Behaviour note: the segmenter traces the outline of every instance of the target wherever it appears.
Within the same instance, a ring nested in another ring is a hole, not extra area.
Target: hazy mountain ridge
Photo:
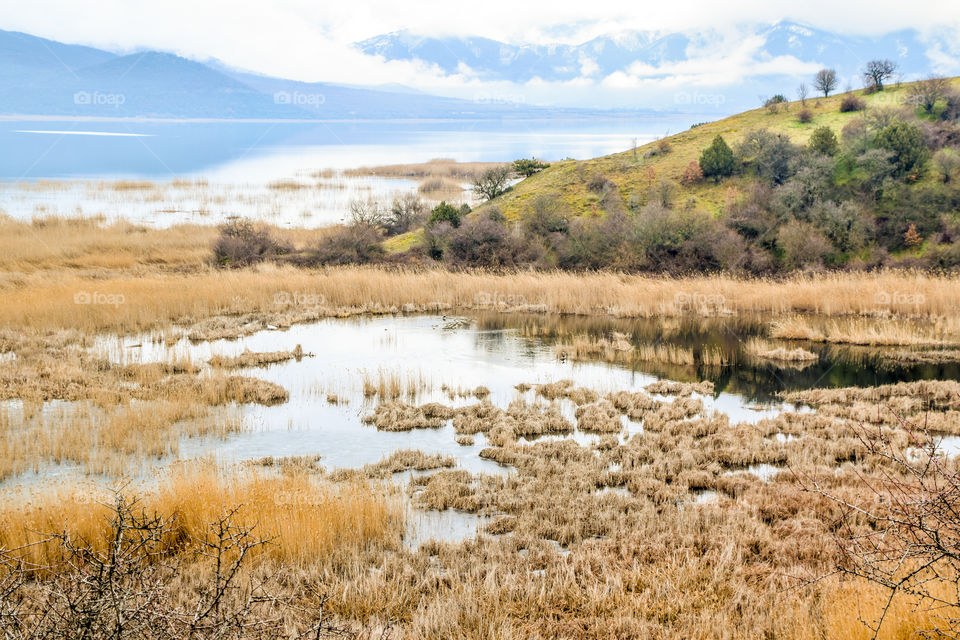
[[[0,114],[115,117],[336,119],[353,118],[487,118],[508,115],[584,114],[582,110],[547,109],[534,106],[436,96],[400,87],[374,88],[350,87],[329,83],[306,83],[236,70],[216,62],[202,63],[165,52],[145,51],[123,55],[84,46],[68,45],[18,32],[0,31],[0,77],[6,88],[0,96]]]

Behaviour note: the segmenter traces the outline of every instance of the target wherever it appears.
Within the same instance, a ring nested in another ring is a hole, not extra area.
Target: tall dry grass
[[[256,535],[273,540],[264,550],[270,558],[292,565],[325,565],[349,563],[356,555],[374,547],[398,548],[404,529],[405,510],[400,496],[388,486],[355,479],[337,485],[304,473],[271,473],[255,469],[225,469],[205,461],[178,466],[161,479],[157,488],[138,496],[140,508],[175,521],[177,535],[170,538],[170,553],[177,553],[193,539],[204,540],[211,534],[207,526],[231,510],[239,507],[233,523],[242,527],[255,526]],[[58,559],[48,556],[59,549],[42,543],[48,532],[66,532],[101,550],[111,534],[107,518],[112,502],[111,494],[102,488],[70,486],[61,488],[39,490],[16,497],[7,497],[0,509],[0,546],[9,549],[25,547],[24,558],[42,566]],[[123,490],[128,498],[134,491],[128,487]]]
[[[829,316],[860,315],[874,316],[891,310],[876,306],[877,292],[909,289],[924,294],[924,303],[892,310],[927,318],[953,318],[960,307],[960,281],[955,277],[917,273],[841,274],[797,276],[780,281],[763,279],[743,280],[722,276],[697,276],[677,279],[607,273],[525,272],[507,274],[351,267],[313,271],[268,265],[253,269],[230,271],[208,269],[193,273],[149,273],[92,279],[78,274],[57,274],[4,287],[4,304],[0,309],[0,327],[54,329],[73,327],[88,331],[131,331],[162,328],[174,322],[192,321],[227,314],[319,311],[320,315],[482,308],[491,297],[508,295],[519,304],[505,310],[624,317],[673,317],[698,312],[715,313],[715,309],[689,307],[690,292],[722,296],[727,313],[818,314]],[[122,300],[121,304],[76,304],[76,294],[97,294],[100,300]],[[955,318],[947,329],[957,331]],[[304,300],[312,301],[309,308],[299,303]]]

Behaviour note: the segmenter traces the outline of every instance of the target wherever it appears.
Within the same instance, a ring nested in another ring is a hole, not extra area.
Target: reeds
[[[75,272],[7,283],[3,288],[5,304],[0,309],[0,327],[79,328],[87,332],[161,329],[173,323],[248,313],[270,322],[283,320],[284,316],[309,318],[346,314],[486,308],[486,301],[507,291],[513,300],[525,301],[515,309],[553,313],[626,317],[669,317],[690,314],[691,308],[676,293],[687,290],[716,291],[724,296],[730,312],[779,314],[813,313],[826,315],[875,314],[873,291],[896,287],[926,292],[924,304],[906,311],[929,318],[945,341],[960,334],[960,320],[948,318],[960,308],[960,287],[954,277],[910,273],[838,274],[823,276],[798,276],[777,282],[770,280],[738,280],[721,276],[674,279],[610,274],[577,274],[557,272],[496,274],[482,272],[414,271],[350,267],[315,272],[271,265],[254,269],[233,271],[201,270],[191,274],[150,272],[91,280]],[[109,295],[120,304],[83,304],[87,294]],[[904,326],[900,321],[878,318],[877,325]],[[318,301],[308,306],[299,303],[306,299]],[[772,337],[788,337],[777,331]]]
[[[433,388],[433,382],[424,375],[422,371],[411,371],[391,370],[379,368],[375,374],[368,371],[363,371],[361,379],[363,395],[368,398],[378,397],[381,401],[398,399],[402,397],[412,399],[421,393]]]
[[[747,340],[745,347],[746,353],[750,356],[766,360],[794,363],[801,362],[811,362],[819,359],[819,355],[799,347],[789,349],[781,345],[759,338],[754,337]]]
[[[274,540],[264,551],[268,556],[292,565],[345,564],[373,545],[396,548],[402,535],[405,515],[402,502],[388,488],[360,481],[332,484],[306,474],[271,474],[250,469],[240,471],[220,468],[210,463],[202,462],[180,465],[162,478],[157,489],[136,496],[142,509],[174,520],[179,534],[170,540],[170,553],[177,553],[190,539],[203,540],[211,533],[207,525],[238,507],[234,524],[244,527],[254,526],[258,536]],[[0,511],[0,547],[15,548],[31,545],[24,550],[25,558],[40,565],[56,560],[45,555],[56,548],[41,543],[46,532],[65,532],[98,548],[107,545],[109,532],[105,518],[112,498],[103,488],[68,487],[41,491],[5,501]]]

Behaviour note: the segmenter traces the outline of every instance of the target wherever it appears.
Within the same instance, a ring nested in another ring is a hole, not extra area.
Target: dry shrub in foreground
[[[231,512],[230,524],[245,528],[256,527],[257,536],[274,541],[260,552],[263,557],[295,565],[346,566],[368,549],[398,547],[403,530],[404,516],[401,499],[387,487],[358,480],[334,485],[302,472],[272,473],[255,469],[227,470],[205,462],[179,465],[160,481],[158,488],[136,500],[142,509],[169,523],[170,535],[163,537],[163,553],[170,556],[190,550],[191,541],[206,540],[208,523],[217,521],[225,512]],[[90,487],[60,489],[8,498],[0,510],[0,549],[20,549],[20,557],[34,566],[54,565],[64,560],[61,545],[47,543],[50,532],[66,534],[100,552],[108,548],[114,531],[109,525],[109,517],[114,505],[109,494]]]
[[[0,631],[6,639],[43,640],[55,638],[172,640],[182,638],[313,638],[353,636],[348,630],[331,624],[323,617],[324,596],[309,582],[291,585],[277,572],[251,569],[256,557],[273,543],[256,532],[257,526],[237,524],[238,509],[226,509],[198,532],[184,533],[176,519],[148,511],[136,501],[119,496],[102,510],[102,539],[88,539],[67,530],[50,532],[40,545],[54,549],[55,561],[39,566],[23,561],[25,548],[0,548]],[[181,553],[171,556],[171,540],[182,543]]]
[[[836,536],[841,555],[838,567],[840,571],[870,585],[869,590],[881,594],[871,616],[860,616],[875,638],[886,627],[898,625],[898,610],[909,604],[923,624],[916,632],[925,637],[960,638],[960,477],[956,460],[945,457],[937,448],[937,442],[917,426],[897,416],[900,425],[910,437],[906,446],[891,440],[879,429],[862,429],[859,435],[868,454],[879,458],[887,464],[883,473],[861,481],[864,492],[853,497],[839,496],[812,478],[805,478],[811,490],[833,501],[843,509]]]

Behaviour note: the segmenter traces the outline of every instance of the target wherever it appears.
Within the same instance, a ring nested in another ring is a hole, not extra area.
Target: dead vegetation
[[[229,369],[240,368],[261,367],[291,360],[300,361],[305,355],[310,356],[304,353],[299,343],[292,351],[254,352],[247,350],[236,356],[213,356],[208,363],[213,367]]]

